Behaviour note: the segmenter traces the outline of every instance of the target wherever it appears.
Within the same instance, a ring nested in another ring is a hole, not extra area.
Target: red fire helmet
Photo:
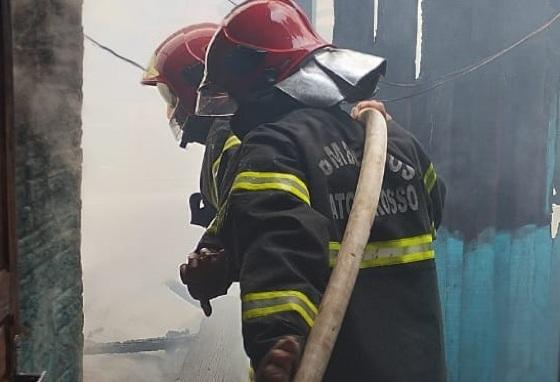
[[[316,50],[330,45],[317,34],[302,9],[291,0],[250,0],[236,7],[226,18],[210,44],[206,58],[206,69],[205,78],[199,90],[199,99],[196,112],[201,115],[221,115],[230,114],[237,108],[227,94],[239,101],[258,92],[269,88],[296,72],[303,61]]]
[[[167,38],[156,50],[143,77],[141,83],[145,85],[156,86],[169,107],[168,116],[177,138],[179,139],[180,129],[188,117],[194,115],[197,95],[196,91],[204,75],[204,66],[207,47],[212,37],[218,28],[218,25],[210,23],[202,23],[189,26],[178,31]]]

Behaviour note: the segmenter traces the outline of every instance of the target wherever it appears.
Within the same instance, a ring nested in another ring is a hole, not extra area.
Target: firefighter
[[[240,279],[244,344],[259,381],[289,381],[296,370],[306,338],[315,318],[342,240],[355,193],[364,143],[364,128],[339,108],[342,102],[354,102],[369,98],[374,91],[379,77],[385,70],[385,61],[381,58],[335,47],[319,37],[300,8],[290,0],[254,0],[238,6],[226,17],[208,48],[205,79],[199,89],[198,115],[233,115],[230,128],[243,141],[228,176],[230,192],[215,221],[214,226]],[[445,188],[428,156],[413,135],[393,121],[388,121],[388,152],[381,196],[375,222],[343,325],[325,376],[325,381],[445,381],[441,314],[433,247],[435,232],[441,221]]]
[[[241,142],[230,131],[228,118],[218,118],[200,117],[195,115],[196,91],[203,77],[205,53],[210,40],[217,29],[217,24],[203,23],[183,28],[170,36],[157,48],[143,77],[142,85],[156,86],[166,103],[169,122],[173,135],[184,149],[191,142],[205,145],[205,150],[200,179],[201,193],[194,194],[190,197],[192,224],[207,226],[213,218],[218,207],[222,188],[222,180],[230,159]],[[187,282],[192,295],[201,301],[206,315],[212,314],[208,299],[224,294],[231,283],[225,272],[224,256],[220,243],[214,235],[206,233],[198,244],[194,252],[189,255],[189,266],[184,266],[181,273],[183,281]]]

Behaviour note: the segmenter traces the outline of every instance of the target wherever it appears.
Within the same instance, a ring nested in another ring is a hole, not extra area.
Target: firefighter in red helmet
[[[180,141],[183,147],[190,142],[205,144],[212,119],[197,117],[194,112],[196,100],[196,92],[204,72],[204,64],[206,49],[210,40],[217,29],[217,25],[209,23],[204,23],[183,28],[169,36],[156,50],[143,77],[141,83],[145,85],[156,86],[166,103],[170,127],[175,138]]]
[[[227,175],[229,194],[216,219],[214,226],[239,277],[241,292],[244,344],[259,381],[290,381],[297,368],[300,354],[315,317],[340,245],[352,204],[363,151],[364,129],[340,108],[341,103],[365,100],[373,95],[380,75],[384,74],[386,62],[382,58],[332,46],[318,36],[300,8],[291,0],[252,0],[237,6],[225,19],[208,48],[205,78],[200,88],[197,109],[199,115],[232,115],[231,129],[243,142]],[[441,221],[445,187],[417,139],[393,121],[388,121],[388,152],[382,192],[375,223],[348,309],[324,381],[444,381],[445,375],[440,306],[432,240]]]
[[[220,202],[222,191],[222,182],[230,159],[241,142],[230,131],[228,118],[201,117],[194,114],[198,87],[203,77],[206,49],[218,26],[210,23],[202,23],[183,28],[170,36],[157,48],[143,77],[142,84],[157,87],[166,103],[169,122],[174,137],[180,141],[180,146],[185,148],[188,143],[195,142],[205,145],[205,150],[200,179],[201,194],[191,195],[191,223],[207,226],[213,218]],[[188,257],[192,259],[189,267],[184,269],[181,275],[184,281],[188,281],[189,290],[194,297],[202,301],[206,315],[211,313],[209,299],[225,293],[231,282],[224,267],[223,252],[217,238],[207,232],[197,246],[196,250]]]

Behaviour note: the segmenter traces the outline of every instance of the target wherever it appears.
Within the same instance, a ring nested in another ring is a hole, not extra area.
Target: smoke
[[[125,381],[191,381],[190,372],[197,369],[196,362],[186,362],[195,353],[208,360],[239,354],[241,358],[236,364],[246,377],[247,368],[240,337],[238,298],[232,298],[233,303],[218,303],[212,320],[203,319],[200,309],[180,299],[164,284],[169,280],[178,280],[178,266],[193,248],[203,231],[188,225],[188,196],[199,189],[199,177],[203,148],[195,145],[185,150],[180,149],[170,133],[165,115],[165,106],[156,89],[139,85],[142,72],[87,43],[84,58],[83,148],[84,152],[83,177],[82,258],[84,278],[84,332],[88,340],[106,342],[157,337],[164,337],[169,330],[188,330],[192,333],[201,333],[198,342],[189,349],[174,353],[159,352],[130,355],[84,356],[84,378],[86,382]],[[168,0],[164,3],[147,0],[86,0],[84,4],[84,31],[125,56],[145,65],[157,46],[170,34],[190,23],[205,21],[217,22],[232,6],[225,1]],[[210,325],[226,318],[231,327],[232,316],[239,318],[227,332],[219,328],[227,325]],[[222,367],[216,362],[212,372],[229,373],[226,362]],[[236,374],[231,381],[247,380]],[[202,373],[199,380],[213,380]]]
[[[180,381],[176,373],[171,372],[178,367],[170,359],[171,357],[163,351],[146,354],[86,356],[84,360],[84,381],[114,382],[131,381],[141,382],[164,381]]]

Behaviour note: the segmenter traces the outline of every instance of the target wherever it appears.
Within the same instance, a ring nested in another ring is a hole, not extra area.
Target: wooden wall
[[[13,380],[13,368],[15,359],[13,343],[15,316],[15,274],[16,270],[15,257],[16,238],[14,228],[14,214],[15,206],[14,199],[12,138],[11,134],[13,109],[12,84],[11,45],[9,7],[8,0],[0,0],[0,50],[1,54],[0,67],[0,381]]]
[[[394,117],[416,135],[434,160],[438,173],[449,187],[443,226],[438,237],[438,263],[445,318],[446,344],[450,381],[557,381],[560,337],[560,251],[558,243],[550,235],[551,208],[558,195],[553,195],[553,188],[560,192],[558,150],[560,123],[560,20],[547,30],[488,65],[454,80],[423,95],[386,104]],[[475,63],[507,47],[538,28],[560,11],[560,0],[474,0],[468,1],[422,0],[422,57],[420,79],[415,80],[418,0],[379,0],[377,40],[373,41],[374,0],[335,1],[335,42],[339,45],[376,53],[388,58],[387,81],[429,84],[456,70]],[[390,100],[423,91],[428,85],[410,87],[381,85],[379,98]]]

